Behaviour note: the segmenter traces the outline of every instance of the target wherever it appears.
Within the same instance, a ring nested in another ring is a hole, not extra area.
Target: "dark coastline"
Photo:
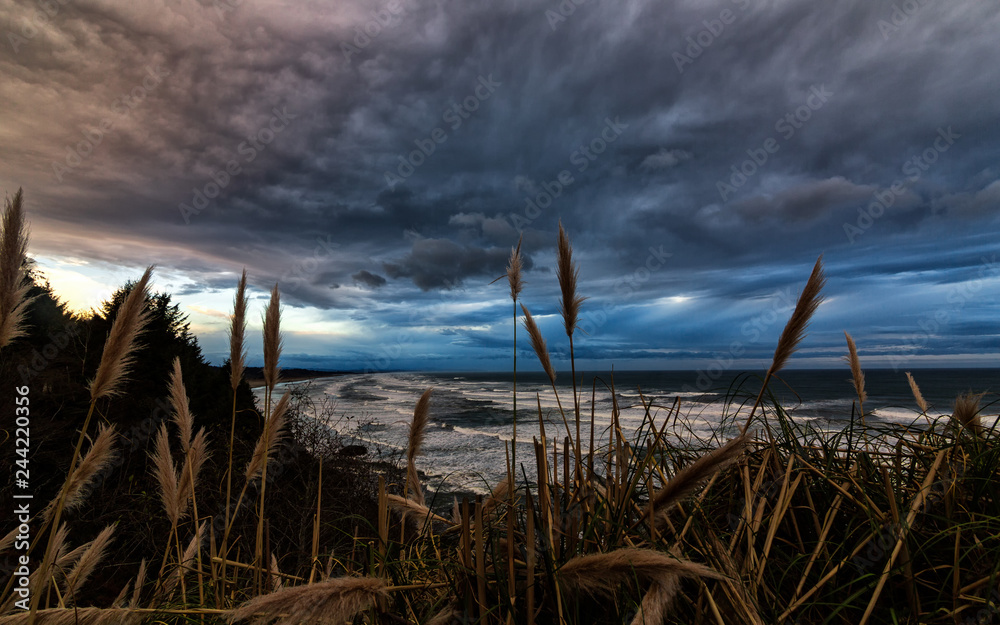
[[[296,368],[282,368],[280,374],[280,382],[284,383],[291,382],[298,382],[316,379],[340,376],[357,373],[352,371],[334,371],[316,370]],[[244,374],[245,379],[252,389],[264,386],[263,368],[258,367],[247,367]]]

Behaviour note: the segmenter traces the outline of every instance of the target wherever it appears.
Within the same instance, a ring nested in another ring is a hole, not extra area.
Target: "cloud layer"
[[[189,296],[226,293],[243,265],[260,291],[279,280],[289,304],[313,319],[351,328],[291,342],[290,358],[317,366],[358,367],[381,357],[396,366],[506,368],[511,305],[503,285],[494,284],[520,235],[528,258],[524,301],[557,336],[558,294],[552,269],[558,220],[562,219],[578,253],[589,331],[577,353],[596,365],[612,361],[627,366],[701,366],[745,342],[743,361],[767,358],[786,315],[767,326],[755,343],[741,328],[801,286],[820,252],[829,263],[830,301],[821,311],[810,341],[814,363],[833,363],[843,352],[841,329],[850,329],[864,356],[886,365],[894,354],[920,363],[939,355],[974,364],[997,348],[997,210],[1000,205],[1000,50],[996,45],[1000,7],[975,0],[813,3],[802,0],[719,0],[708,2],[506,0],[483,4],[455,0],[316,3],[224,0],[180,0],[129,4],[100,0],[49,3],[51,16],[38,5],[2,0],[0,188],[27,192],[35,254],[101,266],[140,267],[151,260],[183,279]]]

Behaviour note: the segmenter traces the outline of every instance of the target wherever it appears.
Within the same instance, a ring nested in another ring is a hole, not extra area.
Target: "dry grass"
[[[159,489],[161,502],[172,527],[176,526],[181,516],[180,503],[180,489],[175,465],[173,460],[169,442],[169,435],[165,424],[161,424],[156,437],[152,459],[152,465]]]
[[[63,595],[76,604],[76,598],[83,585],[90,577],[105,555],[105,551],[112,540],[115,526],[111,525],[104,529],[94,540],[87,544],[79,559],[67,576],[63,591]]]
[[[539,328],[527,308],[522,303],[521,307],[524,314],[524,324],[529,334],[534,351],[550,381],[550,383],[554,384],[556,377],[555,369],[552,365],[546,342]]]
[[[568,561],[560,567],[558,575],[559,581],[567,590],[594,595],[613,595],[621,585],[627,584],[637,579],[641,582],[669,581],[672,577],[701,577],[711,579],[721,579],[721,574],[703,565],[678,559],[666,553],[647,549],[627,548],[607,553],[601,553],[578,556]]]
[[[280,371],[279,362],[282,349],[282,341],[280,333],[280,293],[277,283],[272,290],[269,304],[266,310],[263,322],[263,344],[264,364],[263,373],[268,392],[272,391],[279,379]]]
[[[11,200],[5,200],[5,207],[0,226],[0,301],[0,349],[27,333],[24,322],[26,312],[31,300],[27,296],[29,286],[26,280],[25,262],[28,243],[28,235],[24,219],[23,194],[20,188]]]
[[[178,494],[181,499],[180,506],[182,515],[186,512],[188,501],[194,501],[202,468],[209,456],[207,435],[203,426],[191,441],[185,454],[184,461],[178,476]]]
[[[566,334],[571,338],[577,326],[580,308],[585,299],[577,293],[577,285],[579,269],[572,261],[572,247],[560,221],[559,228],[559,235],[557,247],[557,275],[562,295],[560,303]]]
[[[140,622],[142,615],[130,609],[85,607],[69,609],[61,608],[48,609],[37,612],[35,623],[39,625],[129,625]],[[30,613],[24,612],[0,617],[0,625],[25,625],[29,623]]]
[[[173,572],[169,573],[162,587],[161,597],[169,598],[174,593],[178,586],[183,584],[185,578],[198,559],[205,538],[205,534],[207,523],[200,523],[196,531],[189,541]]]
[[[523,287],[523,260],[521,254],[522,236],[519,240],[516,248],[512,248],[511,253],[506,271],[510,292],[511,299],[516,302]]]
[[[234,309],[229,330],[230,348],[230,384],[232,392],[232,406],[230,424],[230,434],[227,448],[228,458],[226,467],[225,514],[225,528],[224,537],[220,546],[222,553],[228,553],[227,539],[231,521],[231,505],[233,466],[233,453],[235,441],[237,402],[237,392],[244,375],[247,354],[245,344],[247,320],[246,316],[249,300],[246,294],[247,284],[247,273],[245,268],[241,274],[234,299]],[[227,578],[225,562],[221,568],[220,575],[223,581]]]
[[[286,432],[284,428],[291,395],[287,390],[280,399],[265,422],[264,429],[256,444],[252,455],[244,472],[245,477],[248,482],[253,480],[262,474],[267,463],[281,439],[285,436]]]
[[[190,409],[179,358],[175,358],[168,386],[173,412],[173,420],[178,429],[178,434],[184,459],[176,481],[179,510],[181,514],[185,514],[188,501],[194,501],[201,468],[209,456],[207,436],[204,426],[193,436],[194,417]]]
[[[719,471],[735,463],[745,450],[748,438],[744,435],[733,439],[722,447],[699,457],[693,462],[681,469],[660,489],[651,497],[648,507],[648,516],[660,520],[676,505]]]
[[[231,614],[230,621],[248,621],[256,625],[275,623],[279,625],[297,625],[301,623],[309,623],[319,625],[341,625],[374,604],[376,600],[385,596],[385,581],[376,578],[365,577],[361,578],[340,578],[284,589],[274,593],[256,598],[242,605]]]
[[[99,366],[90,387],[92,401],[117,394],[120,390],[126,374],[131,365],[138,338],[148,321],[148,317],[145,307],[149,292],[149,284],[153,267],[147,268],[119,309],[109,332]]]
[[[69,479],[64,506],[64,510],[71,510],[79,506],[86,500],[87,492],[95,477],[103,472],[110,464],[114,458],[114,445],[118,437],[114,426],[101,426],[93,443]],[[58,500],[52,500],[42,513],[43,520],[47,521],[57,504]]]
[[[981,408],[979,406],[982,395],[971,393],[963,393],[956,399],[952,418],[959,424],[975,436],[981,436],[983,429],[979,413]]]
[[[577,291],[577,284],[579,269],[572,260],[572,247],[560,220],[557,247],[557,275],[562,297],[560,304],[566,333],[569,340],[572,382],[575,432],[575,442],[577,458],[576,466],[580,468],[581,450],[580,410],[575,365],[574,333],[578,323],[580,307],[586,298],[579,295]],[[577,474],[576,479],[582,479],[582,474]]]
[[[190,411],[189,402],[183,380],[180,360],[177,356],[173,362],[173,368],[170,375],[168,387],[171,405],[173,409],[173,419],[178,428],[182,451],[187,455],[191,443],[193,428],[193,416]]]
[[[247,284],[247,273],[244,268],[237,286],[237,290],[234,300],[234,309],[229,330],[230,348],[230,381],[233,392],[235,392],[244,374],[247,353],[245,346],[245,339],[247,323],[246,313],[249,303],[249,299],[246,294]]]
[[[791,316],[780,335],[770,366],[767,371],[756,401],[742,430],[744,433],[748,429],[759,406],[772,376],[783,368],[804,338],[809,322],[823,300],[821,292],[825,282],[821,255],[817,260],[806,284],[802,291]]]
[[[406,459],[407,493],[412,495],[413,501],[422,506],[426,503],[416,466],[416,458],[419,454],[424,440],[426,428],[429,421],[429,405],[432,389],[427,389],[417,402],[409,432]]]
[[[0,597],[3,623],[223,623],[478,623],[484,625],[655,623],[969,623],[1000,614],[1000,517],[998,436],[978,393],[959,396],[952,415],[931,416],[914,380],[907,374],[919,411],[912,424],[849,424],[840,432],[795,422],[773,398],[764,399],[768,381],[794,354],[821,299],[824,272],[818,260],[779,342],[760,389],[735,384],[727,396],[727,419],[709,441],[672,439],[666,426],[682,427],[680,401],[660,413],[644,398],[645,416],[635,430],[625,431],[615,402],[602,441],[589,447],[562,441],[562,464],[552,460],[552,442],[543,435],[534,447],[535,480],[507,474],[489,494],[457,503],[451,520],[436,502],[427,502],[415,468],[429,417],[430,389],[416,402],[403,479],[381,481],[372,532],[356,531],[348,549],[319,544],[301,545],[299,554],[272,553],[266,521],[283,511],[264,507],[267,466],[285,430],[290,394],[265,407],[264,429],[255,446],[235,510],[252,483],[259,483],[259,505],[249,507],[257,537],[241,526],[230,546],[229,487],[198,480],[199,470],[214,447],[202,428],[196,433],[178,365],[174,367],[170,392],[180,444],[176,463],[166,425],[156,435],[151,462],[172,532],[157,539],[165,547],[148,584],[146,558],[109,608],[80,605],[102,572],[101,556],[111,538],[111,527],[74,549],[60,512],[80,503],[113,452],[114,432],[103,428],[78,467],[76,463],[94,407],[93,400],[66,481],[52,506],[31,523],[50,529],[43,562],[31,576],[32,611],[14,610],[11,586]],[[127,301],[116,320],[91,394],[95,401],[119,390],[136,333],[141,310]],[[560,228],[560,262],[565,328],[571,339],[580,302],[568,239]],[[265,315],[265,350],[270,392],[278,376],[280,306],[276,287]],[[238,284],[231,339],[233,385],[242,378],[246,274]],[[226,490],[227,511],[221,541],[212,515],[197,509],[198,494],[206,489]],[[555,375],[542,332],[522,305],[533,346],[556,394]],[[742,433],[719,448],[714,442],[737,430],[755,396],[745,430],[759,407],[765,416],[766,438]],[[850,370],[860,403],[868,398],[855,344],[847,334]],[[394,523],[390,509],[421,521],[417,532],[409,523]],[[509,285],[516,306],[521,284],[519,271]],[[341,577],[314,582],[325,560],[327,578],[335,568]],[[324,522],[317,496],[315,528]],[[540,424],[551,418],[537,401]],[[148,271],[132,295],[146,290]]]
[[[387,497],[387,504],[389,508],[404,518],[409,518],[421,521],[421,527],[426,524],[426,521],[432,520],[451,525],[452,521],[441,516],[433,512],[430,508],[411,499],[396,495],[389,494]]]
[[[659,625],[665,622],[670,610],[671,605],[679,589],[679,576],[675,574],[666,574],[653,581],[642,600],[638,611],[630,625]]]
[[[774,354],[768,375],[772,375],[782,369],[804,338],[809,322],[823,300],[821,292],[825,282],[821,256],[817,260],[809,278],[797,302],[796,306],[779,339]]]
[[[512,391],[512,440],[517,441],[517,302],[524,285],[523,278],[523,259],[521,253],[523,234],[519,238],[517,246],[512,249],[506,272],[513,306],[513,343],[512,366],[513,370]],[[516,444],[511,450],[510,467],[516,467]]]
[[[923,396],[917,383],[909,371],[905,373],[905,374],[915,400],[922,413],[926,415],[929,411],[929,407]]]
[[[865,388],[865,377],[861,367],[855,342],[849,333],[844,332],[847,343],[849,352],[847,358],[851,372],[853,385],[859,402],[860,413],[864,415],[863,405],[867,398],[867,394]]]
[[[145,558],[141,562],[135,579],[132,583],[133,590],[129,605],[133,608],[138,608],[140,605],[141,592],[145,581],[147,570],[147,562]]]

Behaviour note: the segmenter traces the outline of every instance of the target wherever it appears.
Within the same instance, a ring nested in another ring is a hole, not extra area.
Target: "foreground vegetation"
[[[419,472],[421,444],[434,394],[429,389],[416,403],[407,452],[397,472],[385,466],[361,473],[372,503],[348,522],[330,508],[331,470],[342,480],[349,457],[319,452],[319,432],[297,418],[291,392],[275,398],[281,348],[279,291],[276,286],[264,319],[266,397],[260,412],[242,405],[247,276],[237,284],[228,366],[213,395],[227,397],[228,409],[207,405],[207,430],[193,408],[183,359],[163,363],[170,414],[141,447],[150,468],[150,490],[128,493],[146,516],[148,539],[124,581],[105,572],[122,566],[107,557],[119,526],[79,523],[120,447],[113,406],[130,399],[129,379],[155,355],[136,351],[153,315],[149,270],[124,292],[112,315],[99,357],[86,348],[83,371],[90,382],[74,401],[72,428],[78,429],[70,461],[49,506],[32,517],[30,606],[20,609],[13,576],[0,597],[0,623],[278,622],[283,623],[983,623],[1000,621],[1000,504],[997,497],[1000,458],[994,426],[983,421],[977,395],[959,397],[952,415],[931,416],[912,377],[916,420],[909,426],[866,424],[864,375],[850,336],[846,347],[858,401],[849,426],[832,434],[795,423],[769,393],[770,384],[794,353],[821,298],[823,266],[817,261],[763,378],[740,376],[727,394],[727,419],[709,440],[680,444],[665,434],[683,418],[679,399],[667,410],[645,402],[645,421],[634,431],[622,431],[615,407],[606,431],[596,431],[586,389],[575,389],[552,416],[533,406],[515,410],[515,421],[538,420],[542,433],[527,459],[508,448],[508,475],[489,496],[463,500],[447,511],[429,502]],[[16,348],[30,308],[20,193],[6,206],[0,252],[0,357]],[[570,243],[560,227],[558,267],[565,329],[571,350],[580,304]],[[529,311],[521,306],[528,337],[557,394],[547,346]],[[508,266],[515,344],[521,279],[519,245]],[[12,553],[16,530],[0,541],[0,557]],[[286,525],[288,515],[300,519],[297,535]],[[311,486],[296,491],[292,474]],[[96,592],[113,578],[114,592]],[[65,374],[81,378],[79,362]],[[338,495],[363,502],[365,494]]]

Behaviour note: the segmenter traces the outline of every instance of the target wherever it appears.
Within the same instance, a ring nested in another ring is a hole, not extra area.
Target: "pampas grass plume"
[[[149,293],[148,289],[153,267],[149,266],[119,308],[105,344],[101,360],[96,374],[90,385],[91,400],[95,401],[102,397],[118,394],[125,375],[133,362],[133,353],[137,345],[137,338],[148,322],[148,314],[145,308]]]
[[[189,542],[183,553],[181,561],[174,573],[170,575],[163,587],[163,595],[169,597],[180,582],[191,562],[195,560],[201,547],[205,534],[206,522],[202,522],[198,527],[196,532]]]
[[[744,450],[748,438],[745,434],[731,440],[725,445],[701,456],[696,460],[680,470],[660,489],[651,497],[647,510],[647,516],[654,516],[661,519],[675,504],[692,492],[703,482],[719,471],[736,462]]]
[[[956,399],[953,414],[953,419],[970,431],[973,435],[978,436],[981,434],[982,426],[979,414],[979,404],[982,396],[978,394],[968,393],[960,394]]]
[[[566,589],[593,595],[610,595],[616,591],[620,584],[628,582],[636,578],[651,580],[664,580],[667,576],[696,577],[719,579],[723,576],[711,568],[693,562],[681,560],[662,552],[638,548],[625,548],[607,553],[599,553],[574,557],[561,567],[558,572],[559,581]]]
[[[811,317],[823,300],[821,293],[825,280],[822,263],[822,255],[817,260],[810,276],[797,302],[796,306],[779,339],[768,374],[774,374],[784,367],[788,360],[804,337]]]
[[[654,580],[642,601],[638,612],[630,625],[660,625],[665,623],[671,604],[679,589],[679,576],[671,574],[662,576],[662,578]]]
[[[906,372],[906,376],[908,380],[912,393],[916,402],[922,413],[927,414],[929,407],[921,392],[919,387],[910,372]]]
[[[427,625],[455,625],[455,623],[463,623],[468,620],[459,608],[455,603],[450,603],[424,624]]]
[[[2,232],[0,232],[0,349],[26,333],[25,320],[26,310],[32,299],[27,296],[30,285],[26,282],[25,260],[27,251],[28,237],[24,223],[23,194],[20,188],[11,200],[7,200],[2,219]]]
[[[241,275],[234,301],[234,310],[229,331],[230,345],[230,379],[232,390],[236,391],[244,373],[246,357],[245,338],[247,322],[246,315],[249,300],[246,295],[247,279],[247,273],[245,268]]]
[[[181,514],[179,499],[180,490],[175,467],[172,457],[169,442],[169,435],[165,424],[160,425],[154,445],[154,450],[152,455],[153,467],[153,472],[158,484],[162,503],[166,514],[172,526],[176,526]]]
[[[265,424],[264,429],[255,446],[253,453],[245,471],[245,476],[248,481],[253,479],[261,473],[275,446],[285,434],[283,427],[291,396],[289,389],[280,399]]]
[[[510,293],[512,300],[516,302],[524,284],[522,276],[523,268],[523,260],[520,252],[523,236],[518,241],[517,247],[512,249],[506,273],[510,288]]]
[[[524,325],[530,336],[533,348],[542,366],[549,378],[551,383],[554,384],[556,375],[552,365],[546,343],[536,323],[527,308],[522,303],[521,307],[525,316]]]
[[[270,569],[271,573],[270,575],[271,593],[276,592],[282,588],[281,572],[279,568],[279,563],[274,553],[272,551],[270,562]]]
[[[341,625],[352,620],[356,615],[372,606],[376,600],[387,596],[384,580],[371,577],[343,577],[310,584],[286,588],[270,594],[259,596],[243,604],[228,616],[231,622],[249,619],[253,625],[265,625],[273,622],[279,625],[297,625],[303,623],[322,625]]]
[[[113,446],[117,439],[117,435],[113,426],[102,426],[87,453],[69,478],[69,483],[64,506],[64,510],[71,510],[83,503],[94,478],[109,466],[114,457]],[[46,523],[58,502],[58,496],[48,504],[43,513],[43,519]]]
[[[269,305],[265,313],[263,328],[263,341],[264,363],[263,373],[265,384],[272,391],[280,376],[280,369],[278,365],[282,348],[282,341],[280,333],[280,294],[277,283],[272,290]]]
[[[429,421],[429,403],[432,389],[428,388],[422,395],[416,405],[409,433],[407,449],[407,471],[406,475],[407,487],[413,494],[413,500],[422,506],[426,503],[415,464],[416,458],[419,454],[424,440],[426,427]]]
[[[560,221],[557,251],[557,274],[562,294],[561,309],[567,336],[572,336],[577,325],[580,307],[585,298],[576,294],[579,267],[574,266],[572,259],[572,247]]]
[[[91,575],[98,564],[104,557],[107,546],[113,541],[112,537],[116,525],[110,525],[105,528],[87,547],[67,577],[64,594],[70,597],[74,597],[75,604],[75,596],[83,585]]]
[[[174,421],[178,427],[182,451],[186,454],[190,448],[193,428],[193,417],[190,411],[189,402],[183,380],[180,358],[175,357],[168,387],[171,404],[174,410]]]
[[[75,556],[67,554],[67,549],[66,540],[68,536],[69,529],[67,523],[61,523],[53,541],[53,552],[55,556],[54,560],[57,566],[65,566]]]
[[[177,495],[179,512],[182,517],[186,512],[188,503],[195,493],[201,469],[209,455],[207,448],[207,435],[203,426],[194,437],[191,442],[178,478]]]
[[[132,595],[130,602],[130,607],[135,608],[139,607],[140,597],[143,585],[144,585],[147,568],[147,562],[145,558],[142,560],[134,583]]]
[[[861,368],[856,346],[855,342],[850,334],[845,331],[845,335],[849,351],[847,358],[851,371],[853,384],[860,403],[863,405],[867,398],[865,387],[865,377]]]
[[[452,521],[436,514],[425,505],[417,503],[416,501],[393,494],[387,494],[387,503],[389,508],[395,511],[403,518],[409,517],[415,519],[433,520],[453,525]]]

